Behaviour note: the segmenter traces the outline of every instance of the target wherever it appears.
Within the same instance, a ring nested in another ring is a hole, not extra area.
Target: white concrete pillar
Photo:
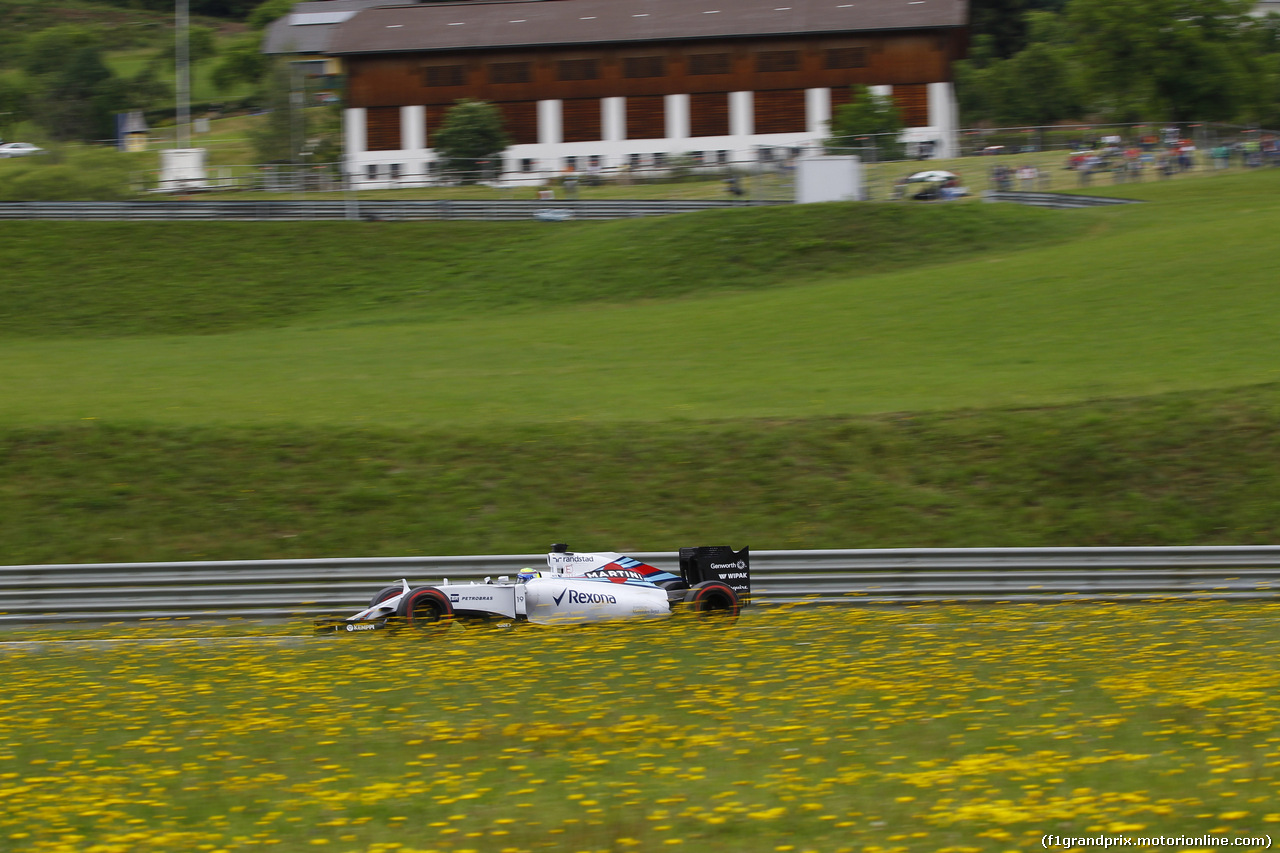
[[[671,140],[684,140],[690,137],[690,99],[688,94],[674,94],[665,96],[664,106],[665,116],[665,129],[666,137]]]
[[[811,88],[806,90],[806,133],[815,136],[830,136],[830,131],[829,123],[832,116],[831,99],[831,90],[825,87],[820,88]]]
[[[344,118],[344,138],[346,155],[353,156],[367,152],[366,144],[367,140],[366,129],[366,108],[346,108]]]
[[[753,93],[749,91],[730,92],[729,109],[730,114],[729,131],[731,136],[751,136],[754,132],[754,120]]]
[[[562,100],[543,100],[538,102],[537,108],[538,114],[538,143],[543,145],[554,144],[561,144],[563,140],[562,107]]]
[[[401,106],[401,148],[408,151],[418,152],[426,148],[425,107],[420,105]]]
[[[935,149],[935,156],[941,158],[951,158],[959,156],[958,125],[958,104],[955,96],[953,83],[942,82],[928,84],[928,96],[929,124],[938,131],[937,141]]]
[[[604,141],[611,142],[626,140],[626,98],[615,96],[602,98],[602,136]]]

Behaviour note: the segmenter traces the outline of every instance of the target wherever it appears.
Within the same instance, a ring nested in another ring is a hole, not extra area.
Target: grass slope
[[[1200,183],[1205,202],[1055,213],[977,204],[933,207],[835,205],[557,228],[373,225],[367,245],[324,240],[325,230],[299,224],[275,232],[178,230],[183,239],[139,245],[82,226],[52,233],[95,237],[92,254],[59,254],[37,222],[9,233],[39,243],[9,251],[8,326],[15,338],[0,343],[10,393],[0,396],[0,423],[31,424],[94,418],[123,422],[347,425],[471,429],[497,423],[802,417],[1046,404],[1274,382],[1280,357],[1270,238],[1280,216],[1279,173]],[[111,332],[250,327],[221,335],[99,338]],[[234,248],[233,232],[264,248],[274,234],[292,235],[256,262],[252,250]],[[377,235],[392,233],[401,253]],[[38,329],[59,339],[31,339]]]
[[[1277,299],[1268,262],[1280,174],[1182,185],[1150,189],[1152,205],[1063,213],[977,205],[898,207],[823,206],[566,227],[364,224],[347,231],[310,225],[192,228],[4,223],[8,276],[2,430],[0,563],[364,554],[530,552],[556,539],[583,548],[672,549],[698,540],[781,547],[1258,543],[1276,539]],[[167,232],[182,239],[149,243],[122,237]],[[58,242],[84,237],[86,254],[77,257]],[[201,334],[149,334],[182,327]]]
[[[347,319],[383,309],[421,319],[479,316],[515,306],[540,308],[587,302],[619,302],[803,283],[816,277],[870,273],[935,264],[1003,247],[1022,247],[1064,240],[1082,231],[1086,224],[1015,206],[960,205],[942,208],[839,204],[730,211],[601,223],[175,223],[92,223],[17,221],[0,223],[0,264],[8,271],[0,282],[0,336],[83,337],[207,333],[289,324],[318,313]]]
[[[722,542],[759,548],[1037,546],[1272,542],[1280,535],[1280,442],[1273,428],[1280,410],[1280,387],[1111,401],[1057,408],[864,418],[523,426],[437,432],[389,429],[74,426],[4,430],[0,443],[0,563],[262,558],[312,556],[537,552],[557,540],[581,549],[674,549],[696,542]]]

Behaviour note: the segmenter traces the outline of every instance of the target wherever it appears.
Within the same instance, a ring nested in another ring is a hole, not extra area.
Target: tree
[[[295,128],[296,122],[305,121],[305,114],[301,117],[294,114],[292,102],[292,72],[290,63],[285,58],[278,58],[270,63],[266,78],[264,97],[264,105],[266,112],[263,123],[250,131],[250,137],[259,163],[292,162],[297,159],[304,134],[299,134]]]
[[[1060,16],[1049,12],[1029,12],[1026,17],[1030,42],[1026,48],[1007,59],[997,58],[990,39],[984,36],[977,40],[969,59],[956,63],[955,74],[957,96],[964,122],[971,124],[985,122],[1005,126],[1037,126],[1050,124],[1062,119],[1079,118],[1084,110],[1079,64],[1067,30]]]
[[[1134,0],[1122,4],[1109,0],[1071,0],[1067,13],[1079,54],[1087,59],[1088,80],[1094,96],[1109,118],[1122,121],[1141,120],[1176,121],[1224,119],[1232,116],[1242,105],[1239,96],[1248,80],[1247,60],[1255,52],[1249,15],[1253,0]]]
[[[193,64],[212,57],[218,53],[217,34],[213,28],[199,25],[190,25],[188,29],[187,49],[189,61]],[[157,54],[156,58],[170,65],[175,61],[176,53],[176,45],[174,39],[167,39]]]
[[[260,0],[189,0],[189,11],[193,15],[244,20],[259,4]],[[112,5],[131,8],[141,8],[149,11],[174,13],[174,0],[98,0]]]
[[[854,85],[852,89],[853,101],[837,108],[830,123],[831,137],[823,141],[827,151],[834,154],[846,153],[850,150],[874,148],[876,160],[897,160],[905,158],[904,147],[900,139],[904,125],[900,112],[891,97],[875,95],[865,85]]]
[[[255,29],[261,30],[274,21],[290,13],[296,0],[266,0],[250,13],[248,17],[248,24]]]
[[[86,47],[101,51],[102,41],[98,33],[88,28],[72,25],[58,25],[41,30],[28,36],[21,46],[21,59],[20,66],[28,75],[35,76],[54,74],[60,71],[71,56]]]
[[[152,62],[143,66],[133,77],[129,78],[124,88],[125,107],[132,110],[147,110],[158,104],[172,104],[175,96],[173,86],[162,77],[156,63]]]
[[[496,106],[483,100],[461,99],[447,111],[440,129],[434,135],[433,146],[447,171],[461,173],[471,180],[490,175],[500,163],[502,153],[510,144],[511,140],[505,130],[502,114]]]
[[[218,89],[224,91],[241,82],[256,83],[261,80],[268,66],[265,55],[261,51],[261,36],[257,33],[251,33],[236,38],[223,48],[220,54],[220,58],[212,73],[212,81]]]
[[[292,63],[280,56],[269,63],[263,97],[266,110],[263,122],[248,132],[259,163],[298,163],[306,158],[313,163],[335,162],[341,158],[341,110],[336,106],[308,106],[302,96]]]
[[[114,114],[127,106],[126,85],[107,68],[97,46],[91,44],[74,49],[56,71],[41,75],[42,89],[35,99],[36,105],[32,115],[55,139],[95,141],[110,139],[114,134]]]
[[[986,39],[993,58],[1007,59],[1024,50],[1035,38],[1027,18],[1028,13],[1039,11],[1059,12],[1064,6],[1067,0],[971,0],[970,7],[971,28],[975,41],[980,38]]]

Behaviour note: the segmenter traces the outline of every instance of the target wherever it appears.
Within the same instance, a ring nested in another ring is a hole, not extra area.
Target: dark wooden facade
[[[375,134],[374,113],[380,128],[391,120],[379,108],[426,105],[429,117],[462,98],[478,98],[499,104],[516,143],[536,142],[536,101],[562,99],[564,142],[600,139],[600,98],[626,96],[627,138],[653,138],[665,135],[661,95],[690,94],[691,136],[728,134],[728,92],[755,92],[755,133],[805,131],[805,89],[826,87],[837,91],[832,106],[838,106],[851,84],[891,85],[909,127],[928,124],[927,83],[950,81],[950,66],[964,51],[963,30],[940,29],[794,37],[762,37],[646,44],[626,44],[383,54],[355,54],[344,57],[348,76],[348,106],[370,108],[369,138],[392,142],[390,127]]]

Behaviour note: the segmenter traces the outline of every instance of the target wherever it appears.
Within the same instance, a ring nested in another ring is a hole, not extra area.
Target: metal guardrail
[[[1143,203],[1140,200],[1060,193],[1007,191],[986,190],[982,194],[983,201],[992,202],[1012,202],[1026,205],[1064,209]]]
[[[751,554],[754,602],[771,605],[800,602],[865,605],[1104,600],[1270,598],[1280,596],[1280,545],[1170,548],[1045,548],[759,551]],[[529,555],[50,565],[0,567],[0,624],[200,617],[212,618],[346,615],[365,606],[375,591],[406,576],[413,585],[514,576],[521,567],[546,565],[544,554]],[[671,553],[635,553],[635,557],[667,570],[678,570],[678,556]]]
[[[467,220],[516,221],[538,219],[570,219],[603,220],[665,215],[715,209],[785,203],[753,200],[654,200],[650,201],[550,200],[495,200],[377,201],[354,199],[330,201],[283,200],[160,200],[113,202],[0,202],[0,220],[143,221],[329,221],[351,220],[376,221],[422,221]],[[569,215],[544,216],[548,211],[565,212]]]

